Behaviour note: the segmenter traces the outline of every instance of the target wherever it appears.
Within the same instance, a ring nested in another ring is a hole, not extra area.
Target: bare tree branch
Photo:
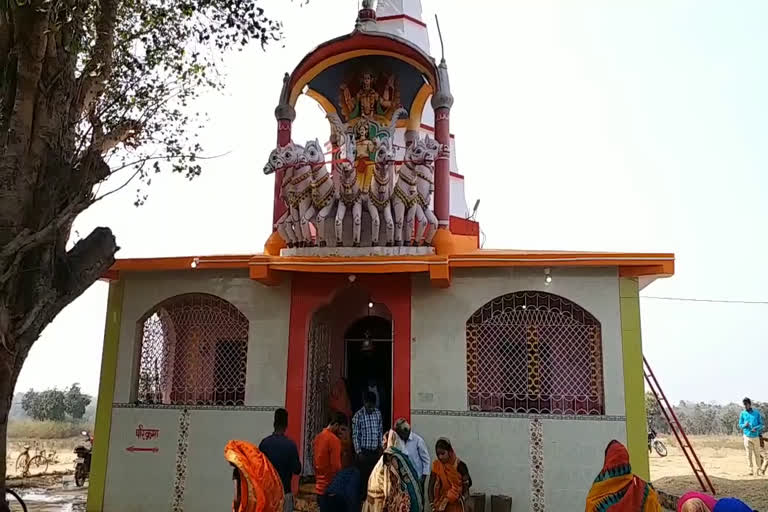
[[[78,99],[75,103],[75,114],[90,111],[93,107],[94,103],[105,89],[107,80],[110,78],[112,71],[115,30],[118,4],[118,0],[101,0],[99,12],[95,25],[96,31],[96,42],[91,54],[91,58],[85,66],[79,81],[79,92]]]

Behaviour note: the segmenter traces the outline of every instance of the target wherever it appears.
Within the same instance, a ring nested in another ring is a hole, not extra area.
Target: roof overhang
[[[662,253],[609,253],[530,251],[475,250],[447,255],[417,256],[372,256],[356,258],[346,257],[292,257],[270,256],[265,254],[134,259],[118,260],[106,275],[104,279],[118,279],[121,272],[182,271],[237,269],[247,269],[251,278],[266,285],[278,285],[286,274],[292,272],[337,273],[359,274],[427,273],[435,287],[446,287],[450,285],[451,273],[453,269],[515,267],[522,268],[543,267],[556,268],[617,267],[619,277],[637,278],[643,287],[656,278],[667,277],[674,275],[674,254]]]

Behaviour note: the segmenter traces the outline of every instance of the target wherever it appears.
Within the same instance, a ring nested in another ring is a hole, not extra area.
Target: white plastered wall
[[[289,280],[278,287],[266,287],[250,279],[247,271],[197,271],[120,274],[125,283],[115,391],[104,503],[104,509],[112,511],[150,511],[171,509],[176,484],[179,479],[184,487],[181,496],[184,511],[205,511],[223,509],[230,506],[232,498],[231,469],[223,458],[224,446],[229,439],[241,439],[256,443],[272,430],[273,409],[284,405],[286,378],[291,286]],[[138,357],[137,322],[146,312],[165,299],[185,293],[208,293],[228,301],[240,310],[249,320],[249,336],[247,356],[245,406],[237,408],[197,408],[192,405],[186,414],[182,408],[142,408],[125,405],[134,400]],[[150,441],[136,440],[137,425],[159,430],[158,439]],[[126,449],[132,446],[157,448],[157,452],[131,452]],[[181,462],[183,471],[176,469]]]
[[[516,415],[468,415],[466,372],[466,321],[477,309],[498,296],[522,290],[542,291],[562,296],[576,303],[594,315],[601,322],[606,417],[597,420],[541,417],[543,436],[543,495],[549,512],[571,511],[575,503],[583,503],[590,484],[601,465],[604,447],[610,439],[626,440],[618,280],[616,268],[552,269],[553,282],[545,286],[543,269],[500,269],[458,270],[453,273],[451,285],[448,289],[433,288],[425,277],[413,278],[412,305],[412,362],[411,383],[412,421],[414,430],[423,435],[433,453],[436,439],[445,435],[452,440],[459,456],[467,462],[475,484],[473,491],[512,496],[514,510],[527,510],[531,499],[531,420],[536,416]]]

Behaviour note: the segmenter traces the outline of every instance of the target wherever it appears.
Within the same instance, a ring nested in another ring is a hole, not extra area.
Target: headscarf
[[[735,498],[723,498],[718,500],[713,512],[754,512],[751,508],[743,502]]]
[[[463,479],[458,470],[459,460],[455,452],[449,439],[443,437],[438,439],[436,449],[439,445],[448,452],[448,461],[444,463],[439,458],[434,461],[432,467],[432,471],[436,477],[433,491],[434,495],[433,509],[438,510],[445,510],[449,504],[457,503],[462,507],[464,497],[463,494]]]
[[[684,494],[678,499],[677,512],[712,512],[717,501],[715,498],[707,494],[693,491]],[[707,508],[691,508],[699,505],[688,505],[688,502],[696,500],[702,504]],[[683,507],[688,506],[688,509]]]
[[[680,508],[680,512],[713,512],[701,499],[697,498],[690,498],[684,502]]]
[[[661,510],[657,493],[649,483],[632,474],[628,451],[624,445],[614,440],[609,443],[606,452],[603,468],[596,478],[588,494],[586,501],[586,512],[657,512]]]
[[[232,440],[227,443],[224,452],[225,459],[238,469],[240,476],[240,501],[239,506],[233,501],[233,512],[282,512],[283,508],[284,493],[280,477],[266,456],[254,445],[245,441]]]
[[[389,430],[384,436],[383,442],[384,454],[378,461],[369,478],[366,499],[363,505],[363,512],[380,512],[385,509],[398,512],[420,512],[424,510],[423,496],[421,490],[418,476],[409,458],[405,452],[404,443],[394,430]],[[393,468],[393,461],[396,461],[397,468]]]

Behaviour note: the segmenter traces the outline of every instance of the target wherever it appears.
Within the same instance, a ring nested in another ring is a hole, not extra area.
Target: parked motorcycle
[[[93,441],[93,437],[86,430],[80,433],[83,435],[88,446],[80,445],[73,450],[76,455],[75,464],[75,483],[77,487],[82,487],[89,475],[90,470]]]
[[[649,429],[648,436],[648,450],[650,454],[652,450],[655,450],[660,457],[665,457],[667,454],[667,449],[663,442],[659,439],[658,439],[656,431],[653,429]]]

